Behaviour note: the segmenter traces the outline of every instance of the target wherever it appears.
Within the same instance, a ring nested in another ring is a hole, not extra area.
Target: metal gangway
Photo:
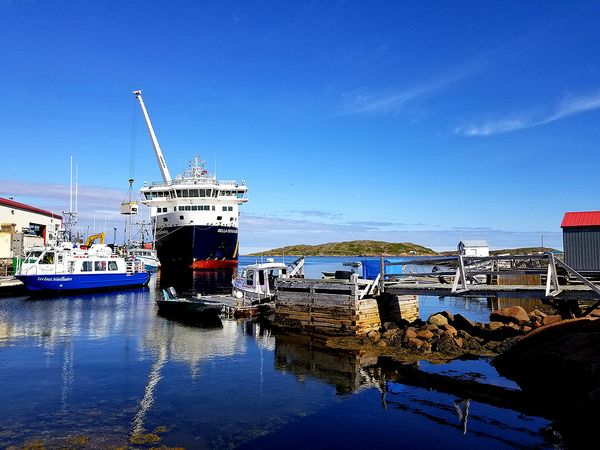
[[[380,273],[384,275],[378,277],[378,281],[380,294],[386,293],[394,295],[415,295],[475,297],[509,297],[538,298],[556,305],[562,301],[590,300],[594,302],[580,315],[586,316],[600,305],[600,281],[593,282],[590,275],[585,276],[551,253],[533,255],[470,256],[462,255],[443,257],[416,257],[398,262],[392,262],[380,257]],[[397,265],[408,266],[433,266],[436,271],[407,272],[390,274],[385,269]]]

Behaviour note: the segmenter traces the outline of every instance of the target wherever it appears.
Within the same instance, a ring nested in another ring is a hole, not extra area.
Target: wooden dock
[[[360,335],[380,328],[385,321],[397,321],[401,319],[414,320],[418,315],[418,298],[414,295],[376,297],[373,295],[377,284],[372,281],[354,278],[353,280],[295,279],[286,279],[278,280],[276,286],[277,296],[274,321],[277,326],[305,331],[314,331],[342,335]]]

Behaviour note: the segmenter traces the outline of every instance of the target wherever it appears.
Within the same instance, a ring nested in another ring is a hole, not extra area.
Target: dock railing
[[[565,285],[560,284],[558,280],[572,277],[580,282],[586,287],[592,298],[600,299],[600,287],[591,281],[579,272],[551,253],[534,255],[471,256],[462,255],[443,257],[416,257],[397,262],[390,262],[381,257],[380,262],[380,270],[381,276],[379,282],[380,292],[385,292],[386,288],[398,283],[403,278],[410,277],[415,284],[419,284],[419,278],[429,278],[433,277],[440,279],[447,277],[452,279],[451,287],[446,288],[449,293],[456,295],[467,293],[477,285],[490,285],[493,277],[512,275],[536,275],[545,276],[545,298],[555,298],[565,290]],[[423,265],[438,266],[438,270],[433,272],[417,272],[394,274],[390,274],[385,271],[388,266]],[[600,306],[600,300],[592,307],[588,308],[588,312]],[[481,281],[484,275],[486,280]],[[561,273],[559,278],[559,269]]]

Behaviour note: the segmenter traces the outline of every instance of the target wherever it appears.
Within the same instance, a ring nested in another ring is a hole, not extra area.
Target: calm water
[[[91,447],[125,446],[130,435],[166,427],[159,435],[162,441],[135,448],[164,445],[194,448],[399,448],[411,445],[420,448],[551,448],[544,438],[549,422],[518,401],[519,390],[512,381],[500,377],[486,359],[457,361],[439,366],[428,363],[401,366],[385,359],[326,349],[311,337],[278,334],[255,322],[226,320],[222,328],[206,329],[189,326],[157,316],[154,300],[158,292],[157,285],[175,285],[180,292],[229,292],[231,274],[196,272],[153,278],[150,288],[45,299],[0,298],[0,403],[3,409],[0,424],[0,448],[39,439],[49,447],[59,446],[74,436],[89,436]],[[489,310],[485,301],[423,299],[421,315],[442,309],[460,312],[477,320],[486,320]],[[318,276],[319,272],[340,269],[341,258],[311,258],[307,264],[306,276]],[[465,388],[459,380],[479,382],[478,386],[498,386],[508,390],[489,396],[484,388]],[[468,407],[468,421],[461,421],[458,414]],[[242,258],[241,265],[254,262],[255,258]],[[439,382],[444,377],[453,377],[454,383]]]

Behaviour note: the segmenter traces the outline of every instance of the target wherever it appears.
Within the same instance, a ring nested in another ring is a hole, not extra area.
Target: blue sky
[[[542,234],[546,244],[561,247],[560,222],[565,211],[597,209],[600,129],[600,2],[501,2],[281,1],[38,1],[0,0],[0,195],[57,211],[68,208],[69,155],[73,155],[79,166],[80,212],[83,229],[122,226],[117,207],[127,193],[131,148],[135,149],[134,177],[137,185],[161,178],[133,91],[141,88],[171,173],[179,173],[197,152],[225,179],[246,180],[251,200],[242,208],[240,232],[242,253],[288,244],[364,239],[414,242],[440,249],[452,249],[460,239],[488,239],[493,248],[540,244]]]

